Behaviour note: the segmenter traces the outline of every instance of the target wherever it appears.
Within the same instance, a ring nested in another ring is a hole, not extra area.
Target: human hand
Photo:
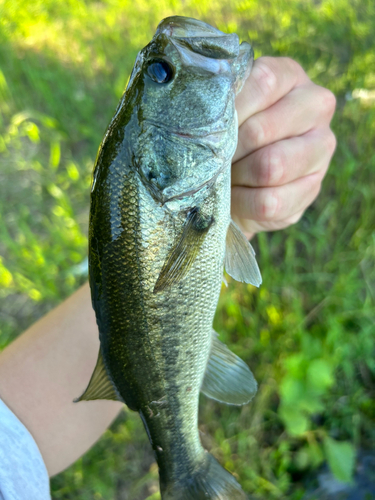
[[[336,101],[334,95],[328,90],[313,83],[299,64],[290,58],[261,57],[255,61],[252,71],[236,100],[239,128],[238,146],[232,163],[232,218],[242,229],[249,238],[256,232],[282,229],[298,221],[307,207],[314,201],[320,190],[321,184],[336,146],[336,139],[329,125],[334,113]]]

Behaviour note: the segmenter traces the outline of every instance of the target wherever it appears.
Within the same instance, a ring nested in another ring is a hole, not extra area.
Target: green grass
[[[302,498],[305,490],[304,479],[327,460],[337,476],[348,481],[352,473],[354,450],[375,447],[375,384],[374,337],[375,306],[375,217],[373,208],[375,188],[375,103],[355,89],[375,89],[374,3],[369,0],[297,0],[224,2],[194,1],[81,1],[43,0],[29,2],[0,0],[0,220],[0,348],[4,347],[27,326],[76,289],[85,279],[74,271],[86,255],[90,176],[96,151],[127,80],[137,52],[149,41],[159,20],[171,14],[192,15],[252,42],[257,55],[285,55],[297,59],[316,83],[329,87],[337,95],[338,107],[333,126],[338,140],[337,150],[318,199],[296,226],[273,234],[259,234],[254,240],[264,281],[260,290],[231,282],[221,297],[214,325],[230,347],[250,364],[261,387],[253,403],[240,409],[221,405],[202,397],[200,426],[203,443],[227,468],[238,475],[245,490],[258,499]],[[90,452],[52,481],[53,499],[158,500],[157,469],[137,414],[126,411]]]

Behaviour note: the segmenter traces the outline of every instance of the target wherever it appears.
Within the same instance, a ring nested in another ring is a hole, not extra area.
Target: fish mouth
[[[163,34],[169,36],[171,40],[175,40],[179,44],[198,54],[215,59],[232,59],[237,57],[239,53],[239,40],[237,35],[233,33],[227,34],[210,25],[207,24],[202,21],[191,18],[180,16],[172,16],[163,20],[158,26],[155,35]]]
[[[239,39],[236,33],[225,33],[210,25],[202,21],[187,17],[179,16],[171,16],[161,21],[156,30],[155,37],[162,35],[166,36],[175,47],[180,55],[182,63],[186,66],[193,65],[207,70],[212,73],[226,73],[229,69],[236,74],[235,91],[239,92],[250,73],[254,58],[254,54],[250,45],[246,42],[239,43]]]
[[[163,33],[170,36],[177,37],[182,37],[189,35],[194,37],[209,36],[222,36],[223,32],[212,26],[200,20],[183,16],[171,16],[162,20],[159,24],[156,30],[156,34]]]

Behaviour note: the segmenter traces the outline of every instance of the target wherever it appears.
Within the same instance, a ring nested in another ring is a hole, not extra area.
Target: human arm
[[[81,395],[85,389],[95,366],[99,349],[98,331],[91,303],[89,287],[87,283],[60,305],[33,325],[4,350],[0,355],[0,397],[17,416],[33,436],[41,452],[50,476],[54,475],[66,468],[90,448],[110,424],[122,408],[122,403],[111,401],[94,401],[73,403],[73,399]]]

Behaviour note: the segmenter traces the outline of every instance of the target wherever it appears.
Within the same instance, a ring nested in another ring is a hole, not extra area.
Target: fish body
[[[211,327],[221,287],[225,259],[227,271],[238,279],[259,284],[260,277],[250,245],[230,219],[230,166],[237,142],[237,118],[233,99],[251,70],[252,52],[248,44],[239,44],[237,34],[227,35],[204,23],[189,18],[173,17],[161,21],[151,42],[139,53],[125,93],[110,124],[98,153],[92,184],[89,235],[89,274],[93,305],[99,329],[100,349],[97,365],[88,387],[79,400],[98,399],[118,399],[140,414],[158,462],[162,500],[241,499],[246,497],[237,482],[201,445],[198,430],[198,397],[201,390],[211,397],[231,404],[242,404],[250,400],[256,390],[256,384],[248,367],[219,342]],[[236,247],[245,262],[236,263]],[[235,250],[227,251],[228,237]]]

